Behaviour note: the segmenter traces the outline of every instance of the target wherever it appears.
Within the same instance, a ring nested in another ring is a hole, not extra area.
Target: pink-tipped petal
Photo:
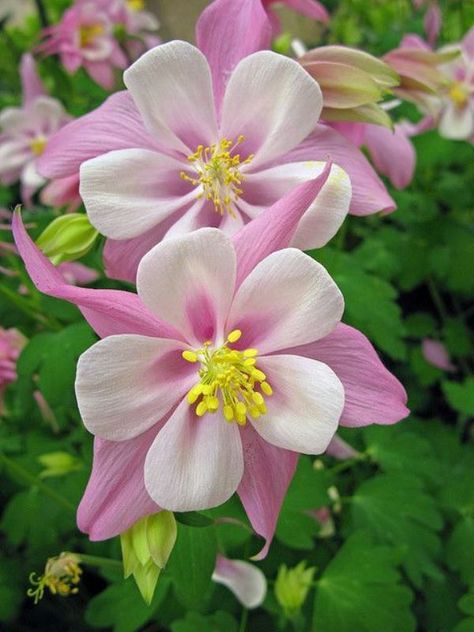
[[[270,48],[272,28],[266,12],[262,6],[261,0],[242,0],[238,3],[233,0],[215,0],[202,12],[196,27],[196,39],[198,46],[207,57],[211,70],[216,104],[218,112],[224,95],[226,85],[235,67],[241,59],[257,51]]]
[[[358,330],[340,323],[331,334],[311,344],[292,349],[287,352],[317,359],[331,367],[343,384],[345,393],[345,405],[340,422],[343,426],[356,427],[374,424],[393,424],[405,418],[410,413],[406,406],[407,396],[404,388],[395,376],[385,368],[368,339]]]
[[[242,345],[258,348],[261,355],[313,341],[322,338],[332,331],[340,321],[344,307],[343,296],[324,267],[307,255],[296,249],[289,248],[271,254],[256,266],[238,289],[234,298],[228,321],[229,330],[239,329],[243,332]]]
[[[173,41],[157,47],[147,52],[124,73],[124,81],[133,97],[147,127],[155,136],[157,140],[171,149],[180,151],[186,155],[193,154],[199,144],[206,146],[217,140],[217,127],[214,106],[210,71],[205,56],[196,48],[187,42]]]
[[[174,511],[189,511],[206,509],[217,506],[228,500],[236,490],[242,478],[244,468],[241,441],[237,424],[226,422],[220,414],[208,414],[201,418],[196,417],[193,408],[184,399],[157,436],[147,455],[145,463],[145,483],[148,493],[162,508]]]
[[[127,92],[123,91],[110,96],[102,105],[88,114],[73,121],[65,126],[50,138],[44,152],[38,160],[38,171],[45,177],[53,179],[66,177],[78,174],[81,163],[89,159],[109,151],[133,147],[156,149],[157,145],[151,138],[149,132],[145,129],[139,113],[131,97]]]
[[[182,359],[181,353],[186,347],[181,343],[172,340],[148,337],[132,334],[123,334],[108,337],[96,343],[81,355],[78,362],[75,386],[77,402],[84,425],[94,436],[113,441],[121,441],[133,438],[146,431],[167,414],[193,385],[196,379],[195,369]]]
[[[314,130],[322,108],[322,95],[319,86],[296,61],[270,51],[260,51],[240,61],[233,73],[227,86],[223,103],[221,128],[223,136],[230,139],[236,139],[241,135],[245,136],[244,146],[250,153],[255,154],[247,170],[252,173],[255,168],[293,149]]]
[[[241,435],[243,444],[245,468],[244,475],[237,491],[246,512],[254,530],[266,540],[264,547],[253,559],[262,559],[266,557],[274,534],[281,506],[295,471],[298,458],[297,453],[275,447],[261,438],[251,425],[247,424],[242,430]]]
[[[25,264],[27,271],[38,290],[48,295],[68,301],[78,306],[89,323],[102,338],[113,334],[132,333],[161,337],[175,338],[179,336],[173,327],[157,319],[142,303],[137,295],[130,292],[115,290],[99,290],[82,288],[69,285],[65,282],[61,274],[41,252],[27,234],[19,213],[15,213],[12,221],[13,233],[18,250]]]
[[[367,124],[365,131],[365,144],[366,144],[373,162],[377,170],[388,177],[394,186],[399,189],[403,189],[409,185],[413,177],[416,163],[416,153],[412,143],[404,132],[402,127],[396,125],[393,132],[385,127]]]
[[[22,56],[20,66],[20,73],[22,86],[23,100],[23,105],[27,107],[38,97],[45,95],[44,87],[38,74],[35,61],[33,57],[30,53],[27,53]]]
[[[158,428],[154,427],[138,437],[127,441],[113,442],[95,438],[94,443],[94,455],[92,472],[77,513],[77,521],[79,529],[88,534],[91,541],[99,541],[114,537],[130,528],[136,521],[145,516],[157,512],[159,508],[146,491],[144,481],[144,464],[146,455],[156,435]]]
[[[349,444],[337,435],[335,435],[330,442],[326,450],[326,454],[330,456],[339,460],[343,460],[356,457],[360,454]]]
[[[274,394],[266,399],[267,413],[258,419],[251,419],[252,424],[257,432],[268,442],[278,447],[308,454],[321,454],[326,450],[337,429],[339,420],[344,406],[344,389],[339,379],[332,369],[322,362],[294,355],[275,355],[260,358],[258,366],[265,374]]]
[[[137,277],[137,291],[144,303],[151,311],[175,326],[192,346],[201,347],[206,340],[223,340],[224,326],[234,291],[236,268],[235,252],[230,239],[217,229],[205,228],[188,235],[167,240],[157,245],[144,257],[139,266]]]
[[[244,607],[250,609],[259,607],[263,602],[265,598],[267,590],[267,582],[265,576],[261,570],[254,565],[244,561],[238,560],[231,560],[220,555],[217,558],[215,570],[212,576],[213,581],[227,587]]]

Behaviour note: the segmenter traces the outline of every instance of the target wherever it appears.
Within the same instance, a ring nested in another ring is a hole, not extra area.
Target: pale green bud
[[[149,605],[151,603],[161,570],[165,567],[174,546],[177,535],[177,527],[173,512],[164,511],[145,517],[138,521],[128,530],[120,535],[125,579],[133,574],[133,575],[144,601]]]
[[[288,618],[294,618],[299,612],[306,599],[312,584],[314,574],[316,569],[312,567],[305,569],[306,561],[303,561],[293,568],[287,568],[285,564],[280,566],[274,588],[277,600]]]
[[[37,459],[38,461],[45,469],[40,472],[40,478],[63,476],[71,472],[76,471],[81,469],[83,464],[78,458],[65,452],[58,451],[40,455]]]
[[[65,261],[72,261],[80,258],[88,252],[93,245],[98,235],[98,231],[91,225],[86,214],[80,213],[71,213],[59,217],[55,219],[49,224],[36,241],[37,245],[41,250],[51,261],[55,265]]]

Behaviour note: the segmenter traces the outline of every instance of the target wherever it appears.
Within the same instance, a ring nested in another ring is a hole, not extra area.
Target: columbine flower
[[[171,42],[148,52],[124,73],[129,92],[114,95],[101,108],[78,120],[57,136],[41,163],[42,174],[56,177],[76,174],[82,162],[81,177],[82,194],[92,221],[109,239],[104,252],[108,275],[134,281],[139,259],[161,239],[188,232],[204,226],[217,226],[230,235],[300,182],[314,177],[329,159],[347,171],[352,185],[351,213],[363,215],[382,210],[393,210],[394,204],[362,154],[334,130],[316,123],[322,105],[320,89],[296,61],[261,49],[266,46],[265,25],[268,21],[260,3],[231,4],[228,14],[219,13],[220,2],[208,6],[197,26],[197,39],[202,52],[185,42]],[[335,233],[347,211],[347,179],[335,166],[320,198],[311,202],[293,244],[303,248],[321,247]]]
[[[16,362],[26,341],[23,335],[17,329],[4,329],[0,327],[0,416],[3,411],[3,400],[6,387],[17,379],[16,366]]]
[[[159,44],[161,40],[155,33],[159,27],[159,22],[153,14],[145,10],[145,0],[102,0],[109,16],[114,24],[123,30],[123,44],[129,56],[132,60],[136,59],[145,51]]]
[[[64,552],[58,556],[50,558],[47,561],[43,575],[38,578],[34,572],[30,576],[30,583],[35,587],[28,589],[27,594],[34,599],[36,605],[42,598],[47,587],[52,594],[65,597],[79,592],[78,585],[80,581],[82,572],[80,565],[80,557],[72,553]]]
[[[272,253],[288,244],[297,221],[322,183],[305,183],[244,228],[233,239],[233,246],[223,232],[210,228],[159,244],[143,259],[138,276],[138,295],[116,290],[93,290],[69,286],[28,237],[17,214],[14,218],[14,238],[38,289],[77,304],[96,331],[105,338],[83,356],[78,372],[77,393],[86,425],[96,433],[93,473],[78,511],[78,525],[94,539],[105,539],[121,533],[143,516],[158,512],[159,506],[182,509],[215,506],[237,490],[254,529],[268,541],[259,557],[265,556],[274,533],[279,509],[295,469],[298,451],[313,453],[324,451],[339,423],[350,426],[396,422],[407,414],[404,389],[381,363],[366,337],[352,328],[339,324],[343,298],[321,265],[294,248]]]
[[[25,54],[22,58],[20,67],[23,95],[23,102],[21,107],[9,107],[2,110],[0,114],[0,181],[7,186],[20,179],[22,197],[25,204],[30,204],[32,195],[45,183],[44,178],[39,175],[36,168],[38,159],[44,151],[50,136],[66,123],[69,119],[60,102],[46,95],[36,70],[35,63],[31,55]]]
[[[98,84],[107,89],[112,89],[115,83],[114,68],[126,68],[128,61],[114,36],[113,29],[113,22],[107,12],[109,1],[96,3],[90,0],[77,0],[73,6],[65,12],[60,22],[56,25],[44,29],[45,42],[37,48],[47,55],[58,54],[62,63],[68,72],[75,73],[82,65],[88,73]]]
[[[265,576],[261,570],[254,565],[241,560],[233,560],[226,558],[222,555],[218,555],[214,572],[212,576],[213,581],[227,587],[245,608],[252,609],[259,607],[263,602],[265,598],[267,590],[267,582]]]

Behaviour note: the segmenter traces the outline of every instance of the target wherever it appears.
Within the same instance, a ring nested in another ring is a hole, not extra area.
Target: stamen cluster
[[[216,144],[206,147],[199,145],[195,153],[188,156],[188,161],[194,165],[199,175],[195,178],[182,171],[179,177],[195,186],[202,185],[203,190],[198,197],[205,196],[207,200],[212,201],[216,211],[222,216],[226,211],[231,217],[235,217],[235,212],[233,208],[233,204],[243,192],[241,185],[244,177],[240,170],[243,165],[250,163],[253,158],[252,154],[242,161],[240,154],[232,155],[237,146],[245,140],[244,136],[240,135],[236,142],[223,138]]]
[[[255,366],[258,350],[253,348],[249,348],[242,351],[230,348],[229,344],[237,342],[241,336],[241,330],[234,330],[228,335],[226,344],[216,349],[212,349],[210,342],[206,342],[198,351],[185,350],[182,354],[183,358],[189,362],[201,362],[201,367],[198,372],[200,380],[188,393],[187,400],[191,405],[197,402],[196,409],[196,414],[200,417],[208,412],[213,413],[217,412],[222,404],[224,417],[229,422],[235,421],[240,425],[245,425],[248,413],[254,420],[267,412],[264,395],[268,396],[272,395],[272,388],[266,380],[266,375]]]
[[[79,564],[80,561],[78,556],[67,552],[63,552],[58,556],[49,558],[46,564],[45,570],[43,575],[38,578],[34,572],[30,575],[29,580],[34,587],[27,591],[28,596],[33,597],[36,605],[43,597],[45,588],[48,588],[51,593],[55,595],[66,596],[78,593],[78,585],[81,578],[82,570]]]

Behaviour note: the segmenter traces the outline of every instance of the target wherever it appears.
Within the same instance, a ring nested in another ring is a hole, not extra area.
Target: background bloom
[[[4,405],[4,393],[7,386],[16,380],[17,376],[16,371],[16,361],[26,341],[25,337],[16,329],[4,329],[0,327],[0,415],[2,414]]]

